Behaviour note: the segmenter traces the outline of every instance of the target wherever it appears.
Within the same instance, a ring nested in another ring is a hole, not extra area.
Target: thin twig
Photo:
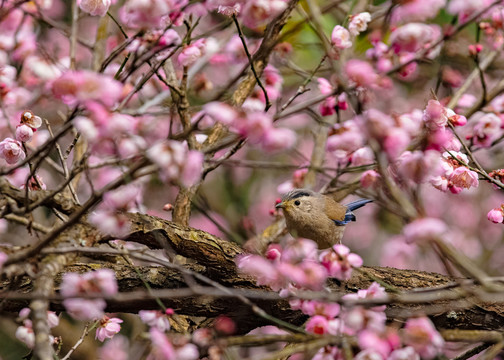
[[[268,94],[259,77],[256,71],[253,60],[249,51],[242,31],[238,21],[235,14],[233,13],[232,18],[235,24],[241,41],[250,65],[251,70],[255,78],[258,85],[261,89],[264,95],[265,99],[265,103],[266,103],[264,112],[265,111],[266,113],[271,106],[269,99]]]

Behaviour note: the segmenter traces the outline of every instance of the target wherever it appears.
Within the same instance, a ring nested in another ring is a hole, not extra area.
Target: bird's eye
[[[293,203],[297,206],[301,205],[300,204],[300,201],[298,200],[297,200]]]

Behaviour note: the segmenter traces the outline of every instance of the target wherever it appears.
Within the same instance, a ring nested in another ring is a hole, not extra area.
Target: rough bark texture
[[[404,318],[414,313],[429,313],[439,328],[480,329],[498,329],[504,325],[504,306],[499,302],[482,302],[482,290],[467,279],[453,279],[439,274],[417,271],[378,267],[364,269],[363,273],[355,272],[351,280],[342,284],[336,281],[330,282],[331,296],[336,296],[367,288],[375,278],[396,288],[400,293],[390,295],[387,313],[391,320]],[[291,310],[286,300],[280,298],[264,287],[257,286],[252,278],[238,273],[235,263],[236,256],[244,252],[240,247],[203,231],[181,226],[155,217],[139,214],[127,214],[132,224],[132,231],[126,241],[134,241],[146,245],[152,249],[164,249],[169,253],[180,255],[188,259],[182,268],[204,276],[230,289],[245,291],[255,291],[252,301],[270,315],[300,326],[306,318],[300,312]],[[158,307],[153,297],[144,292],[142,296],[126,296],[145,289],[142,279],[154,289],[187,289],[187,295],[171,293],[160,296],[164,304],[175,309],[178,314],[213,318],[224,313],[237,321],[241,333],[269,322],[252,312],[251,308],[236,297],[226,295],[193,293],[187,288],[185,276],[179,270],[156,266],[138,266],[139,276],[134,267],[123,260],[121,256],[88,255],[70,262],[55,278],[55,289],[57,291],[63,272],[85,272],[105,266],[115,271],[121,294],[108,301],[108,311],[135,313],[142,309],[153,309]],[[3,291],[9,291],[10,298],[5,298],[0,305],[2,311],[16,312],[28,304],[33,285],[26,277],[13,277],[3,281]],[[72,238],[90,246],[98,246],[95,229],[86,224],[81,224],[66,231],[62,236],[66,239]],[[61,300],[54,297],[49,306],[55,310],[62,310]],[[438,289],[430,292],[418,292],[421,288]],[[36,263],[37,258],[32,258],[31,263]],[[199,286],[207,285],[198,281]]]

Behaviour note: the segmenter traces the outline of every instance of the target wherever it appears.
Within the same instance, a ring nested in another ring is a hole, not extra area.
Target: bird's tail
[[[361,199],[357,200],[345,205],[349,211],[352,211],[362,207],[368,203],[373,201],[374,200],[366,199]]]

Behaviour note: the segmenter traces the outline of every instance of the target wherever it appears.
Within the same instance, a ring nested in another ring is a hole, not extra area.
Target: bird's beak
[[[285,208],[285,204],[282,202],[281,202],[275,205],[275,207],[276,209]]]

